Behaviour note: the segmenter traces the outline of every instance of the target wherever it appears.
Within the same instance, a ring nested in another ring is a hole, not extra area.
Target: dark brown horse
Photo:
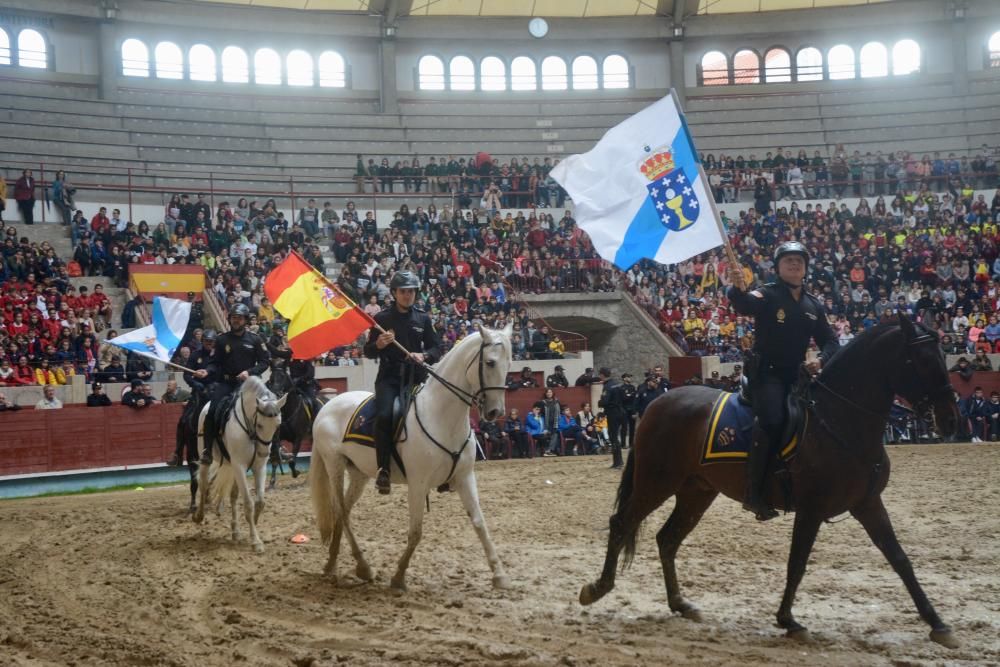
[[[795,518],[784,593],[776,620],[792,637],[808,637],[807,630],[792,617],[793,600],[822,521],[848,511],[859,521],[903,581],[923,619],[931,626],[931,639],[948,647],[958,646],[948,626],[943,623],[919,585],[908,558],[898,542],[880,496],[889,479],[890,465],[881,438],[895,394],[921,409],[933,409],[939,428],[948,433],[955,431],[958,415],[944,359],[936,334],[903,317],[897,325],[879,325],[862,334],[835,355],[812,385],[807,431],[788,465],[794,493]],[[675,556],[681,544],[720,492],[739,502],[746,486],[744,461],[701,464],[710,410],[720,392],[698,386],[679,388],[651,403],[642,419],[618,490],[615,514],[611,518],[607,553],[601,577],[580,590],[580,603],[588,606],[613,589],[620,551],[625,550],[625,566],[633,559],[640,523],[671,496],[676,496],[675,509],[656,536],[670,610],[700,621],[700,611],[681,596],[675,569]],[[784,508],[784,493],[772,482],[770,496],[776,507]]]

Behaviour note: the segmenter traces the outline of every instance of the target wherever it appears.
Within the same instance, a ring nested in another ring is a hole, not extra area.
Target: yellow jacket
[[[549,350],[554,353],[561,355],[565,353],[565,344],[560,340],[554,340],[549,343]]]
[[[46,371],[41,368],[37,368],[35,371],[35,378],[36,384],[43,385],[54,385],[59,384],[55,374],[51,369]]]

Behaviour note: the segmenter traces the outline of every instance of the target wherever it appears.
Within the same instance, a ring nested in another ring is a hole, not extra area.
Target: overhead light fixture
[[[106,21],[114,21],[117,17],[119,10],[119,8],[117,0],[101,0],[100,7],[102,15],[102,19]]]
[[[391,25],[385,27],[384,31],[384,35],[386,39],[391,39],[395,38],[397,29],[396,26]]]
[[[672,34],[675,39],[679,39],[683,38],[684,34],[684,26],[674,26],[672,30]]]
[[[540,39],[547,35],[549,28],[547,21],[543,18],[539,17],[534,17],[529,21],[528,28],[530,34],[534,37]]]

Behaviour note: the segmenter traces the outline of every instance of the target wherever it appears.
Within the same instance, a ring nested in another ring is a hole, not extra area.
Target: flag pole
[[[172,367],[184,372],[188,372],[194,374],[196,371],[187,367],[169,361],[165,361],[158,358],[147,355],[143,355],[141,353],[105,340],[101,343],[116,347],[127,352],[132,352],[152,359],[167,366]]]
[[[290,248],[290,254],[293,254],[307,266],[313,274],[340,294],[354,308],[358,309],[358,305],[354,302],[325,275],[319,271],[313,266],[296,250]],[[371,322],[372,326],[380,332],[384,334],[388,332],[364,311],[359,311]],[[409,357],[410,351],[394,339],[392,344]]]
[[[709,180],[702,163],[698,157],[693,139],[690,135],[681,103],[674,88],[670,88],[670,93],[679,115],[683,129],[692,148],[699,172],[699,176],[706,187],[710,205],[714,219],[724,243],[724,250],[730,264],[734,267],[741,267],[730,242],[728,233],[722,221]]]

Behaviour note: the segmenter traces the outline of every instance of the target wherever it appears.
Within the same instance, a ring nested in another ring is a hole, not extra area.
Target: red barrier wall
[[[89,408],[82,406],[68,406],[60,410],[29,410],[0,413],[0,426],[4,435],[0,439],[0,476],[156,463],[165,461],[174,450],[176,427],[184,404],[165,404],[138,410],[124,406]]]

